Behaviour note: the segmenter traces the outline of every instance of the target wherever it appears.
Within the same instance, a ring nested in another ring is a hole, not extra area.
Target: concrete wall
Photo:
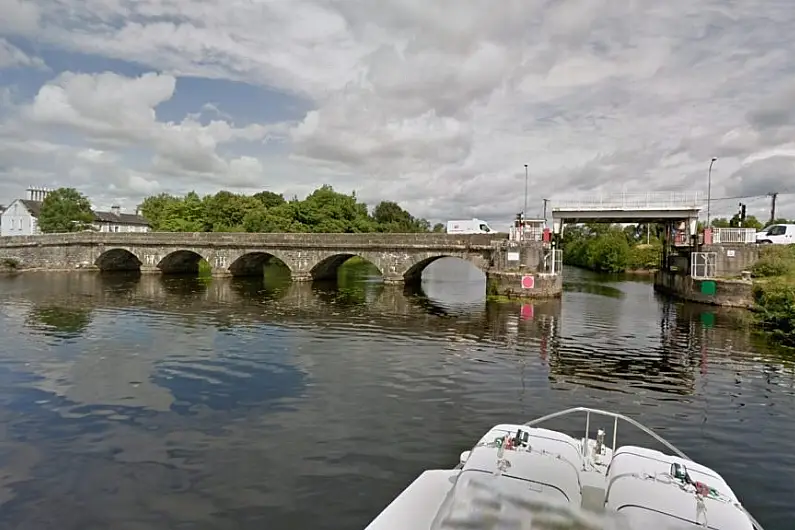
[[[507,241],[505,236],[435,234],[256,234],[224,233],[102,233],[83,232],[37,236],[0,238],[0,259],[14,259],[21,269],[67,270],[99,268],[106,270],[140,269],[144,272],[196,272],[200,259],[206,259],[216,275],[238,275],[261,274],[263,264],[270,259],[278,259],[289,268],[294,279],[300,281],[329,277],[336,274],[336,267],[348,257],[359,256],[374,264],[387,282],[416,281],[427,265],[442,257],[456,257],[469,261],[484,271],[496,266],[495,259],[500,260]]]
[[[530,274],[518,272],[509,272],[492,270],[487,273],[487,295],[515,299],[552,298],[562,295],[562,274]],[[522,278],[530,275],[534,279],[532,288],[523,287]]]
[[[658,291],[688,301],[728,307],[736,307],[751,308],[753,304],[753,285],[751,281],[723,279],[701,280],[684,275],[659,270],[655,275],[654,288]],[[715,294],[708,294],[702,293],[702,286],[703,282],[715,282]]]
[[[745,270],[750,270],[759,258],[759,249],[757,244],[727,244],[725,245],[705,245],[701,247],[701,251],[706,252],[715,252],[716,256],[716,277],[729,277],[740,276],[741,272]]]

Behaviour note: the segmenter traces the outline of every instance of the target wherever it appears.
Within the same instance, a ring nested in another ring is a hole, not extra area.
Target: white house
[[[28,199],[18,199],[10,203],[8,207],[0,215],[0,236],[29,235],[39,234],[37,219],[39,214],[42,202],[50,190],[39,188],[28,188]]]
[[[39,188],[28,188],[28,199],[18,199],[12,202],[0,215],[0,236],[36,235],[41,233],[38,226],[38,218],[44,198],[49,194],[50,190]],[[119,206],[113,206],[110,212],[94,211],[95,219],[92,225],[95,230],[103,232],[150,232],[150,226],[144,217],[137,214],[122,213]]]

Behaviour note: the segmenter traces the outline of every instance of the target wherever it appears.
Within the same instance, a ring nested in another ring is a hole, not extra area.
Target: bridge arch
[[[310,273],[312,280],[321,281],[336,280],[341,266],[346,262],[353,258],[358,258],[371,265],[376,269],[381,277],[383,277],[383,272],[380,266],[366,257],[359,254],[351,253],[341,253],[339,254],[333,254],[324,258],[319,261],[311,268]]]
[[[102,272],[119,271],[140,271],[142,261],[135,253],[123,248],[112,248],[101,253],[97,258],[94,263]]]
[[[199,274],[199,263],[206,258],[197,252],[192,250],[177,250],[168,254],[159,261],[157,267],[164,274]]]
[[[413,262],[403,274],[403,279],[406,284],[421,283],[423,273],[430,265],[442,259],[449,258],[468,263],[485,274],[488,263],[484,258],[478,255],[473,257],[469,255],[463,256],[452,254],[438,254],[421,258]]]
[[[265,266],[269,265],[273,265],[285,268],[292,275],[292,270],[287,261],[278,255],[273,253],[261,251],[255,251],[242,254],[233,261],[228,269],[231,274],[236,277],[251,276],[263,276]]]

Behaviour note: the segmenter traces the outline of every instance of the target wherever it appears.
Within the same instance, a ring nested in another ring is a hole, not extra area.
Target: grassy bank
[[[753,267],[755,312],[759,326],[775,340],[780,343],[795,348],[795,245],[770,245],[762,248],[760,254],[760,258]]]

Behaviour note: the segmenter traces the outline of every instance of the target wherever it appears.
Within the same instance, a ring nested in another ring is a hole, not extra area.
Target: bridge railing
[[[712,242],[715,244],[751,244],[756,243],[756,230],[752,228],[713,228]]]
[[[602,210],[680,210],[701,209],[706,203],[700,192],[671,193],[663,192],[646,192],[644,193],[624,193],[601,195],[573,199],[552,200],[552,211],[561,210],[597,211]]]

